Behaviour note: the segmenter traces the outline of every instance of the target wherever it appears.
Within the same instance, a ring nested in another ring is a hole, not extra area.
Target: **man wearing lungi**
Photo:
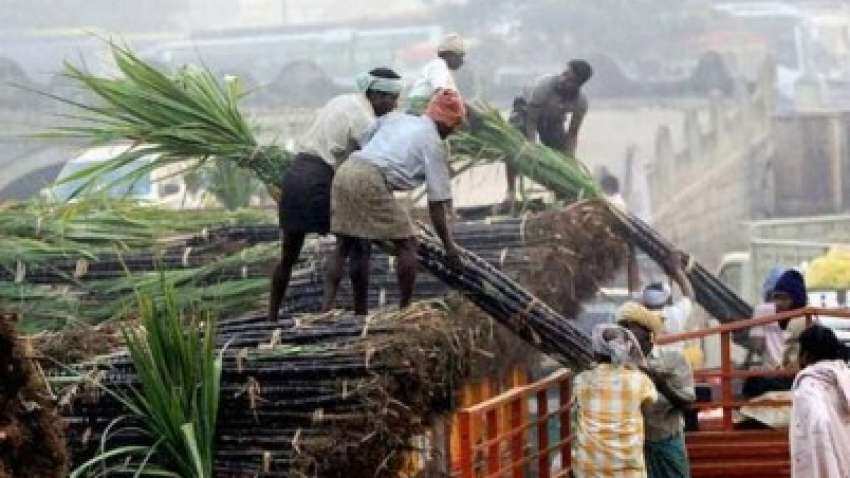
[[[276,320],[291,277],[293,267],[299,256],[307,233],[327,234],[330,230],[330,206],[331,186],[335,171],[361,143],[362,137],[375,121],[395,108],[402,85],[401,77],[389,68],[378,68],[357,78],[358,92],[337,96],[320,109],[307,131],[298,142],[298,153],[283,175],[279,208],[279,221],[283,237],[280,263],[274,268],[268,316],[270,320]],[[368,243],[350,242],[345,244],[352,251],[337,251],[352,256],[351,276],[356,312],[365,314],[368,278],[368,252],[362,249],[369,247]]]
[[[345,246],[361,239],[392,241],[398,256],[397,271],[400,293],[400,308],[409,305],[412,296],[416,271],[416,233],[408,210],[394,197],[393,192],[411,190],[421,185],[426,185],[431,220],[452,264],[459,265],[458,252],[447,222],[447,216],[451,208],[452,195],[447,153],[443,140],[460,126],[467,112],[460,94],[452,90],[439,90],[430,101],[423,116],[416,116],[399,113],[392,113],[376,121],[373,134],[362,150],[354,153],[338,170],[333,182],[331,214],[331,229]]]

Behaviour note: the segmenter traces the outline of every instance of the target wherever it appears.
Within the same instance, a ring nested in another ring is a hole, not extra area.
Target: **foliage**
[[[222,357],[215,347],[216,328],[213,317],[203,313],[185,314],[178,304],[175,291],[162,279],[161,285],[162,301],[155,301],[152,295],[139,294],[138,304],[142,329],[124,328],[123,333],[140,387],[131,387],[128,392],[114,390],[108,391],[128,408],[132,425],[118,427],[118,420],[105,432],[99,455],[78,467],[70,476],[76,478],[100,464],[114,472],[132,472],[139,476],[162,476],[186,478],[212,478],[215,449],[215,434],[220,396]],[[137,432],[144,443],[108,448],[108,438],[122,432]]]

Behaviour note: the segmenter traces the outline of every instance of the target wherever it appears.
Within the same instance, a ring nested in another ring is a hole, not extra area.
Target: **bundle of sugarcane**
[[[276,258],[279,250],[276,244],[262,244],[228,255],[210,257],[208,262],[175,269],[161,269],[162,265],[153,267],[148,271],[132,273],[119,264],[105,278],[98,274],[78,276],[62,275],[46,280],[47,284],[0,282],[0,306],[21,315],[24,330],[31,332],[42,330],[53,330],[78,323],[95,324],[120,316],[134,302],[137,292],[146,293],[156,290],[161,278],[178,291],[178,299],[181,304],[205,303],[209,309],[224,317],[258,307],[268,289],[269,264]],[[297,282],[310,270],[302,270],[293,276]]]
[[[102,253],[135,248],[150,248],[182,234],[192,233],[211,226],[251,224],[272,222],[268,213],[255,210],[241,210],[233,212],[214,210],[190,211],[176,211],[146,206],[133,201],[120,201],[92,198],[65,204],[60,204],[34,201],[4,204],[0,209],[0,266],[21,282],[30,267],[45,264],[55,265],[57,261],[65,260],[76,261],[80,259],[92,260]]]
[[[472,161],[502,161],[510,165],[521,174],[553,191],[568,203],[588,199],[602,199],[602,193],[583,164],[575,158],[569,157],[540,144],[528,142],[521,132],[504,120],[498,110],[482,107],[476,111],[476,120],[469,130],[457,136],[452,142],[454,154],[467,157]],[[697,301],[712,315],[722,321],[738,319],[751,316],[752,308],[703,267],[691,260],[689,264],[682,264],[694,288]],[[611,213],[607,216],[612,220],[597,223],[603,228],[618,231],[620,237],[646,253],[663,267],[668,267],[670,257],[676,250],[675,246],[663,238],[637,217],[610,206]]]
[[[426,430],[434,417],[453,408],[452,394],[467,381],[486,376],[501,376],[512,367],[533,363],[535,356],[473,308],[461,303],[434,301],[415,304],[405,311],[379,313],[364,321],[348,314],[300,315],[269,323],[264,316],[247,316],[218,322],[218,345],[228,344],[223,363],[220,411],[217,428],[216,476],[240,477],[331,476],[396,476],[412,443],[410,438]],[[77,464],[94,454],[104,431],[114,419],[127,413],[112,397],[62,375],[53,382],[66,385],[68,393],[60,393],[68,405],[69,442]],[[80,368],[84,371],[102,370],[97,379],[102,386],[122,388],[139,383],[129,358],[123,354]],[[110,447],[134,443],[134,435],[122,435],[109,438]]]
[[[238,78],[230,77],[221,82],[207,69],[189,66],[170,74],[159,70],[139,58],[129,49],[110,42],[113,57],[122,76],[117,78],[99,77],[67,64],[65,75],[101,100],[101,104],[91,105],[48,93],[46,95],[78,109],[82,112],[74,117],[76,124],[54,129],[51,134],[66,137],[76,137],[99,144],[131,140],[135,145],[114,159],[83,170],[67,180],[84,180],[78,192],[91,186],[99,175],[138,164],[141,158],[154,158],[115,182],[131,183],[151,170],[171,164],[188,164],[187,170],[198,168],[210,160],[232,163],[253,171],[275,198],[279,197],[279,183],[281,172],[290,159],[289,153],[274,145],[260,145],[255,138],[256,127],[249,124],[238,108],[238,101],[243,95]]]

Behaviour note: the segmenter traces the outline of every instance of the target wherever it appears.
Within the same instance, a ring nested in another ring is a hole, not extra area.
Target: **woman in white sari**
[[[831,329],[818,325],[813,325],[800,334],[800,364],[802,369],[796,377],[793,387],[793,410],[789,432],[791,448],[793,478],[850,478],[850,369],[847,364],[848,354],[846,347],[838,340]]]

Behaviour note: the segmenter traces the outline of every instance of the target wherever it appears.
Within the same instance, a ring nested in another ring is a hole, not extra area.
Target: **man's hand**
[[[667,256],[666,267],[672,272],[683,270],[688,260],[687,255],[680,251],[674,250]]]

